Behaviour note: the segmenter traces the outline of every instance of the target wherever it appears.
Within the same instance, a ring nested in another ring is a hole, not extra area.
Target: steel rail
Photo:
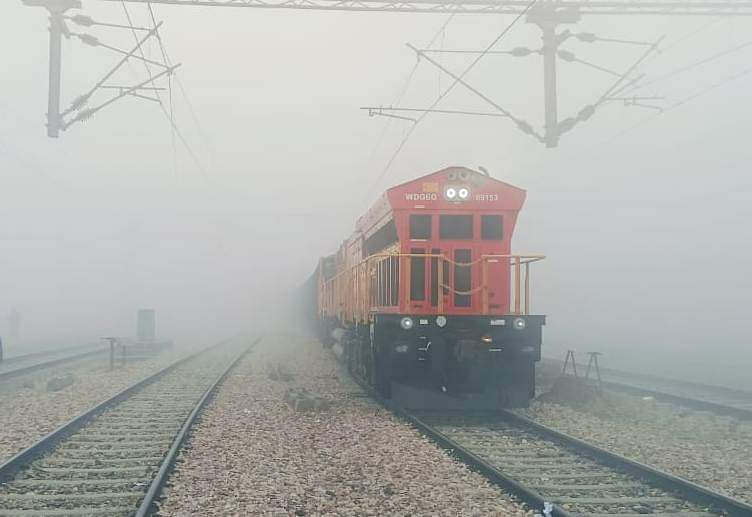
[[[667,490],[686,496],[690,501],[713,506],[723,510],[727,516],[749,517],[752,513],[752,505],[680,477],[605,449],[547,426],[507,410],[500,411],[504,418],[520,426],[529,428],[569,448],[576,450],[597,461],[628,471],[640,478],[645,479]]]
[[[125,388],[116,394],[78,415],[49,433],[27,448],[21,451],[0,465],[0,483],[4,483],[11,479],[22,469],[34,460],[42,456],[48,451],[52,449],[63,440],[80,429],[91,420],[112,406],[126,399],[135,392],[159,379],[176,368],[203,353],[227,343],[227,339],[211,346],[188,355],[176,361],[155,373],[148,376]]]
[[[694,382],[660,377],[655,375],[630,372],[608,368],[600,368],[601,385],[606,388],[639,396],[647,396],[693,409],[712,412],[719,415],[729,416],[745,420],[752,420],[752,393],[737,389]],[[545,358],[545,361],[560,367],[563,362],[552,358]],[[744,406],[734,405],[736,401],[743,402]],[[677,390],[673,393],[666,390],[673,387]],[[581,369],[587,365],[577,364]],[[666,388],[655,387],[656,383]],[[696,392],[679,394],[683,391]],[[707,397],[702,398],[703,391]]]
[[[561,432],[507,410],[501,410],[494,415],[520,427],[529,429],[565,447],[600,463],[629,473],[637,478],[684,497],[692,503],[711,506],[717,508],[729,517],[749,517],[752,513],[752,505],[725,495],[680,477],[620,455]],[[509,492],[534,509],[542,510],[548,501],[540,494],[531,488],[526,486],[478,456],[455,440],[447,436],[415,415],[385,399],[370,386],[351,373],[352,378],[377,402],[429,438],[440,447],[460,460],[473,470],[481,474],[494,484]],[[551,517],[571,517],[575,515],[555,504],[551,504]]]
[[[71,346],[64,346],[59,348],[47,349],[43,349],[38,351],[17,355],[7,356],[7,352],[0,364],[0,366],[11,363],[26,360],[35,357],[42,357],[54,354],[75,351],[83,349],[90,349],[96,347],[102,347],[101,343],[94,344],[93,342],[88,344],[82,344]]]
[[[520,500],[534,509],[543,510],[546,502],[541,495],[520,483],[431,426],[406,410],[381,396],[376,390],[361,379],[345,368],[352,379],[373,399],[383,407],[408,423],[454,457],[459,459],[474,471],[478,472],[495,485],[512,494]],[[551,517],[573,517],[569,512],[553,504]]]
[[[253,349],[261,338],[257,338],[236,357],[206,391],[197,403],[179,431],[157,473],[151,483],[141,504],[136,513],[136,517],[145,517],[154,514],[158,509],[156,505],[162,490],[173,469],[178,455],[201,411],[209,401],[215,395],[216,391],[239,362]]]
[[[641,396],[651,396],[658,400],[662,400],[697,410],[709,411],[722,416],[729,416],[745,420],[752,420],[752,398],[750,402],[751,408],[745,408],[726,404],[722,402],[717,402],[673,394],[649,388],[609,381],[602,381],[602,385],[607,388],[614,390]]]
[[[494,484],[507,491],[534,509],[539,510],[541,515],[548,501],[534,490],[517,481],[481,458],[454,440],[434,428],[417,417],[402,409],[392,405],[386,404],[385,406],[414,427],[443,449],[460,460],[473,470],[481,474]],[[550,517],[573,517],[573,515],[556,504],[551,504]]]
[[[51,368],[59,365],[84,359],[108,352],[106,348],[92,350],[62,357],[25,366],[3,372],[0,372],[0,382],[15,378],[24,375],[40,370]],[[39,353],[29,354],[29,357],[36,356],[50,355],[56,353],[52,351],[48,353]],[[18,356],[9,360],[19,360],[28,356]]]

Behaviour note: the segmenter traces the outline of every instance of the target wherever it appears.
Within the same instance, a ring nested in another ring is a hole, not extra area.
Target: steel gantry
[[[452,1],[430,0],[393,1],[389,0],[125,0],[132,3],[145,3],[192,6],[235,7],[256,8],[391,12],[424,13],[510,14],[521,14],[529,5],[531,1],[517,0],[459,0]],[[654,15],[752,15],[752,2],[747,0],[708,1],[704,0],[562,0],[544,0],[538,2],[543,8],[572,16],[588,14],[613,15],[617,14]],[[122,0],[102,0],[119,3]]]

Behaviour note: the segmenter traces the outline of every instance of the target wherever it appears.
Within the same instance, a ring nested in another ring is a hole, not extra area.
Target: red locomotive
[[[517,217],[525,199],[525,191],[465,167],[451,167],[389,189],[357,223],[355,232],[344,242],[336,254],[322,258],[315,274],[318,316],[322,338],[346,361],[351,372],[373,385],[383,396],[393,398],[406,407],[449,407],[482,409],[527,406],[534,393],[535,362],[539,361],[545,316],[530,314],[530,264],[543,258],[539,255],[511,255],[511,241]]]

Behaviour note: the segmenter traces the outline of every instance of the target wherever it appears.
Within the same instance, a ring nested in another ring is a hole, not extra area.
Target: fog
[[[191,104],[174,89],[176,122],[202,167],[196,165],[155,103],[134,99],[121,100],[53,140],[45,136],[48,37],[46,12],[14,1],[0,4],[2,74],[0,104],[0,335],[7,334],[6,314],[18,310],[22,340],[50,342],[133,332],[138,307],[155,308],[160,336],[191,343],[284,325],[292,317],[280,302],[312,272],[320,255],[331,253],[353,229],[356,218],[389,186],[452,165],[487,168],[493,176],[528,190],[528,197],[516,230],[513,250],[548,255],[533,271],[533,309],[548,315],[544,345],[549,355],[561,357],[566,349],[603,351],[602,364],[751,387],[747,371],[752,355],[747,329],[752,272],[749,259],[752,213],[750,76],[743,75],[664,113],[612,102],[563,137],[559,148],[547,149],[503,118],[430,115],[420,122],[388,169],[384,170],[411,124],[367,115],[361,106],[388,105],[397,97],[417,58],[404,44],[427,45],[448,15],[326,12],[157,6],[157,16],[165,22],[162,36]],[[646,63],[644,71],[654,77],[745,42],[752,22],[742,19],[592,16],[570,29],[593,32],[604,38],[653,41],[666,34],[665,51]],[[497,102],[540,127],[543,119],[540,56],[523,59],[497,55],[485,57],[466,79]],[[665,97],[665,107],[702,91],[750,66],[752,49],[747,48],[670,78],[641,93]],[[118,56],[71,39],[63,43],[63,107],[98,80]],[[560,119],[570,116],[603,93],[615,79],[590,67],[559,61]],[[436,40],[445,48],[480,49],[489,44],[514,17],[457,15]],[[637,45],[573,43],[566,46],[586,60],[623,73],[645,49]],[[426,108],[451,81],[427,63],[420,63],[399,105]],[[459,86],[440,103],[441,108],[486,111],[491,108]],[[86,0],[82,12],[102,21],[124,23],[122,5]],[[497,47],[540,46],[536,27],[520,22]],[[128,31],[77,28],[123,49],[133,43]],[[439,58],[458,73],[473,59],[460,55]],[[133,5],[134,20],[146,23],[144,6]],[[153,44],[146,51],[155,59],[160,50]]]

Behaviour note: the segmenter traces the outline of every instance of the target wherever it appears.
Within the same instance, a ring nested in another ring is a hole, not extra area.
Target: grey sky
[[[546,150],[505,120],[429,116],[416,130],[384,179],[373,186],[408,125],[393,120],[380,140],[386,120],[367,117],[358,107],[391,103],[416,60],[403,43],[426,44],[446,19],[446,15],[376,14],[158,7],[158,17],[166,22],[162,35],[173,60],[184,63],[179,74],[211,144],[209,153],[193,124],[183,98],[176,94],[177,121],[207,171],[205,178],[178,142],[174,168],[170,128],[154,104],[126,99],[54,140],[47,139],[43,128],[47,82],[47,23],[45,13],[8,0],[0,6],[4,27],[0,34],[3,77],[0,87],[0,315],[18,306],[28,338],[130,332],[137,306],[156,307],[162,332],[183,339],[215,337],[268,317],[275,289],[296,286],[312,271],[318,256],[333,251],[352,229],[356,218],[385,187],[449,165],[486,166],[493,175],[528,190],[528,202],[519,221],[514,249],[549,255],[533,276],[535,308],[550,315],[545,344],[557,354],[568,347],[606,351],[605,364],[658,356],[665,371],[704,372],[714,381],[743,379],[751,357],[747,327],[752,271],[748,262],[752,150],[747,142],[752,110],[748,97],[751,77],[735,81],[619,136],[653,112],[611,104],[563,138],[560,149]],[[603,37],[651,41],[666,33],[667,44],[702,28],[702,32],[652,60],[644,71],[655,76],[745,41],[748,21],[668,18],[588,18],[572,30],[594,32]],[[489,55],[467,78],[505,107],[541,126],[540,59]],[[672,78],[645,92],[676,101],[752,65],[752,47],[710,65]],[[98,79],[114,56],[73,41],[64,43],[63,105]],[[561,62],[560,71],[562,119],[596,98],[614,79],[580,65]],[[438,42],[446,48],[481,48],[493,39],[511,16],[456,16]],[[622,71],[643,51],[639,46],[573,43],[566,48],[597,64]],[[421,63],[401,104],[414,107],[428,106],[449,80]],[[121,5],[84,0],[84,12],[102,21],[123,22]],[[536,29],[520,23],[498,47],[540,46]],[[487,111],[487,107],[458,87],[440,106]],[[91,30],[103,39],[126,48],[130,34]],[[706,364],[710,358],[732,369],[722,377]],[[443,61],[459,72],[469,58],[448,57]],[[132,6],[133,15],[142,21],[143,7]]]

